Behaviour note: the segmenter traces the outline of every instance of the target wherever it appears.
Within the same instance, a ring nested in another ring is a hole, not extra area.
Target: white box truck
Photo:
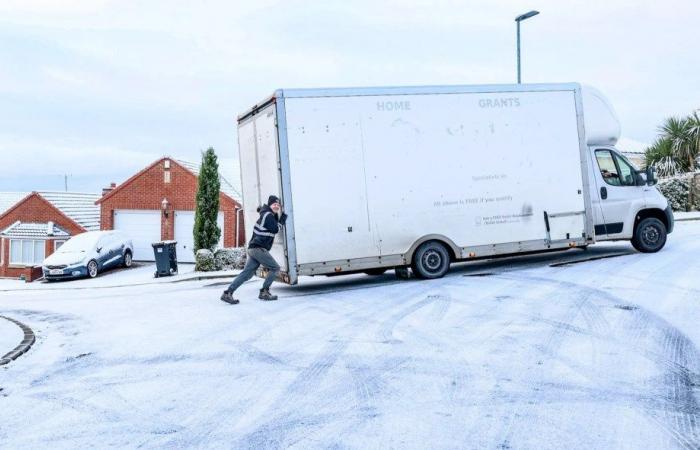
[[[238,117],[238,136],[245,223],[249,236],[257,217],[256,209],[271,193],[280,197],[288,218],[285,229],[277,235],[271,252],[282,267],[281,279],[295,285],[299,276],[363,272],[378,274],[392,267],[403,271],[410,266],[417,277],[428,278],[443,277],[451,262],[519,253],[583,247],[601,240],[629,239],[639,251],[652,252],[661,249],[673,227],[673,216],[666,200],[655,187],[653,172],[641,173],[614,148],[621,129],[613,109],[599,91],[576,83],[556,84],[315,89],[282,89]]]

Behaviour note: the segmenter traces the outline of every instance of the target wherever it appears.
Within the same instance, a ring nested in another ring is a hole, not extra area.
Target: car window
[[[602,177],[606,183],[615,186],[622,186],[621,178],[611,152],[608,150],[597,150],[595,153],[598,164]]]
[[[100,236],[91,232],[87,232],[75,236],[70,239],[63,244],[58,251],[62,253],[75,252],[79,252],[90,251],[94,247],[96,243]]]
[[[101,248],[104,250],[109,250],[111,242],[111,236],[107,235],[99,239],[99,240],[97,244],[97,248]]]

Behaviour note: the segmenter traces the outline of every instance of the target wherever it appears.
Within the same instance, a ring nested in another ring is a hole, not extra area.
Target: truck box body
[[[250,236],[257,217],[256,209],[271,193],[279,196],[289,217],[285,229],[277,235],[271,252],[282,267],[282,278],[293,285],[299,276],[410,265],[413,252],[420,243],[432,239],[445,243],[456,260],[584,245],[594,241],[581,87],[573,84],[279,90],[269,99],[239,117],[239,152],[246,227]]]

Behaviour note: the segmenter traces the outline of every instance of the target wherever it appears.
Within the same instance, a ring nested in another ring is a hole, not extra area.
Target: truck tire
[[[376,276],[384,274],[388,269],[386,268],[374,268],[370,269],[364,270],[364,273],[368,275]]]
[[[413,259],[412,268],[414,273],[418,278],[429,279],[441,278],[446,274],[450,266],[450,257],[449,253],[443,244],[435,241],[430,241],[419,246],[414,255]]]
[[[666,243],[667,235],[667,231],[665,225],[657,218],[650,217],[640,221],[635,228],[633,237],[631,241],[634,248],[639,251],[645,253],[653,253],[662,249]]]

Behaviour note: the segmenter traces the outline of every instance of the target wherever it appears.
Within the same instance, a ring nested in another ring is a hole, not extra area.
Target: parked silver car
[[[126,235],[119,231],[92,231],[77,235],[68,240],[55,252],[46,258],[42,264],[43,274],[46,280],[70,279],[86,276],[92,278],[96,277],[102,271],[119,266],[130,267],[132,263],[133,247],[132,241]]]

